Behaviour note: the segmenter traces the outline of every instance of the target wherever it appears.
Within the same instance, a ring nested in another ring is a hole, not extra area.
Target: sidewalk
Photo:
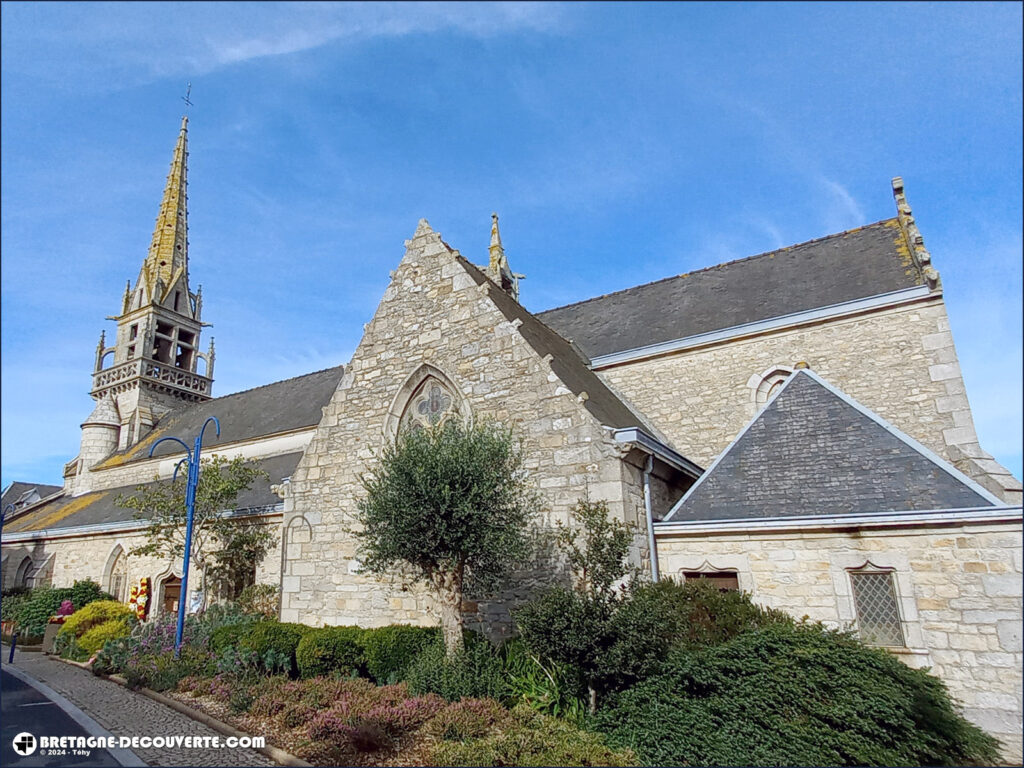
[[[36,680],[46,684],[68,699],[115,736],[183,736],[216,737],[224,744],[224,736],[178,712],[110,681],[102,679],[83,669],[54,660],[40,653],[21,653],[15,650],[15,666]],[[274,762],[256,750],[226,747],[190,749],[172,747],[160,748],[145,748],[134,747],[133,751],[149,766],[276,766]],[[4,648],[5,667],[7,649]]]

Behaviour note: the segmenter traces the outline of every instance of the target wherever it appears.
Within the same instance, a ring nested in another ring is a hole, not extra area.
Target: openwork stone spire
[[[498,223],[498,217],[497,213],[492,213],[492,222],[489,252],[489,263],[485,271],[488,277],[518,301],[518,280],[525,276],[512,273],[502,243]]]

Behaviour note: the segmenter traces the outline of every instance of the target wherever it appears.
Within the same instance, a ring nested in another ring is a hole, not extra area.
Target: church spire
[[[489,266],[484,270],[488,277],[518,301],[518,280],[525,276],[512,273],[502,245],[497,213],[492,213],[492,222],[489,252]]]
[[[144,262],[136,287],[136,291],[143,287],[148,301],[163,302],[172,288],[182,277],[187,288],[188,257],[187,194],[187,143],[188,119],[186,115],[182,120],[148,254]]]

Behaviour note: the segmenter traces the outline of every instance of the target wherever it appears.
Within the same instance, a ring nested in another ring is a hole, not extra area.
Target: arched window
[[[471,416],[467,403],[451,379],[440,370],[425,363],[415,370],[398,391],[385,420],[385,440],[394,440],[401,430],[439,426],[454,417],[469,422]]]
[[[32,561],[29,556],[25,556],[19,565],[16,573],[14,586],[19,587],[24,587],[29,586],[29,580],[32,574]]]
[[[108,592],[118,601],[125,602],[127,598],[126,592],[128,580],[127,557],[122,549],[117,555],[110,572]]]

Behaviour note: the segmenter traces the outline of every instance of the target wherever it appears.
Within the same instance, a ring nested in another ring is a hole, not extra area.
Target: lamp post
[[[180,658],[185,614],[187,608],[189,571],[196,491],[199,478],[201,445],[205,429],[211,421],[215,424],[218,438],[220,434],[219,420],[212,415],[204,423],[191,449],[184,441],[176,437],[164,437],[154,443],[149,452],[150,458],[158,444],[167,441],[174,441],[185,447],[186,457],[176,465],[172,479],[176,479],[177,473],[182,463],[186,463],[188,470],[186,490],[186,507],[187,515],[184,556],[182,578],[179,598],[175,644],[175,658]]]

